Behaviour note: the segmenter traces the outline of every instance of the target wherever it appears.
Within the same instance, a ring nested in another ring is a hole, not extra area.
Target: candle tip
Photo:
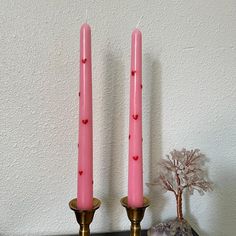
[[[89,24],[85,23],[84,22],[81,26],[80,30],[82,31],[86,30],[91,31],[91,28]]]

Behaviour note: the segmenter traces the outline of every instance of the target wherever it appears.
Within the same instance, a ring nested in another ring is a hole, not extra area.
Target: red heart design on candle
[[[92,179],[92,184],[94,184],[94,181]]]
[[[79,142],[78,144],[78,149],[79,147]]]
[[[142,90],[143,86],[143,85],[141,84],[140,86]]]
[[[129,135],[129,140],[131,137],[131,135]]]
[[[80,97],[80,92],[78,94]]]
[[[82,120],[83,125],[84,124],[87,124],[88,123],[88,119],[84,119],[86,120]]]
[[[133,119],[136,120],[138,119],[138,114],[134,115],[132,115]]]
[[[83,173],[83,171],[79,171],[79,172],[80,177]]]
[[[85,64],[87,60],[86,58],[84,59],[82,59],[82,63]]]
[[[132,76],[134,76],[136,72],[137,71],[132,70],[131,73]]]
[[[136,162],[137,161],[139,157],[137,156],[133,156],[133,158]]]

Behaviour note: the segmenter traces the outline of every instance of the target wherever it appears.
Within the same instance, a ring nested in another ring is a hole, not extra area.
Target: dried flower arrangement
[[[186,223],[183,217],[182,208],[182,196],[184,191],[188,191],[192,195],[196,189],[202,196],[206,192],[212,190],[212,183],[206,179],[206,173],[204,169],[205,157],[200,151],[199,149],[191,150],[187,150],[183,148],[181,151],[175,150],[171,151],[169,155],[166,155],[167,159],[161,159],[160,162],[159,174],[153,182],[148,184],[149,186],[154,185],[158,185],[164,192],[171,191],[175,195],[177,208],[177,218],[179,223]]]

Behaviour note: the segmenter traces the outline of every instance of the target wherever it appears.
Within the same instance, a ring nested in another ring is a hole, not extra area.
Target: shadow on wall
[[[147,53],[144,57],[145,66],[147,72],[145,75],[145,79],[147,88],[143,88],[148,90],[149,99],[148,97],[149,104],[146,105],[150,108],[150,114],[148,124],[149,122],[149,135],[150,133],[149,142],[149,154],[150,152],[149,161],[149,181],[151,182],[155,177],[157,173],[157,162],[163,156],[162,149],[162,113],[161,104],[162,90],[161,86],[162,76],[161,65],[158,59]],[[150,189],[149,195],[151,202],[149,209],[151,212],[152,220],[151,224],[153,225],[157,222],[161,221],[161,213],[164,207],[165,203],[165,198],[163,194],[157,193],[154,189]]]
[[[218,136],[213,132],[216,128],[214,127],[225,127],[225,124],[233,124],[228,120],[229,114],[224,114],[225,120],[221,123],[216,122],[207,129],[202,131],[201,136],[207,138],[201,142],[208,142],[212,148],[208,166],[212,166],[209,175],[211,175],[210,181],[213,181],[213,192],[209,193],[207,205],[207,209],[202,209],[204,206],[199,205],[202,211],[201,219],[197,219],[191,211],[193,204],[190,204],[191,196],[185,195],[185,213],[186,218],[194,229],[202,236],[226,236],[235,235],[236,209],[236,175],[235,171],[236,167],[235,157],[233,155],[235,148],[232,146],[223,145],[228,142],[233,145],[231,136],[234,131],[231,128],[223,129],[223,134],[220,132]],[[202,230],[200,221],[204,219],[205,227],[207,227],[206,231]],[[221,158],[225,161],[220,165],[219,159],[214,159],[214,154]],[[200,197],[198,198],[202,198],[199,202],[203,203],[206,196]],[[232,111],[228,110],[230,114]]]
[[[191,195],[187,192],[185,192],[183,198],[184,199],[183,204],[185,207],[185,211],[184,218],[188,221],[191,226],[199,235],[204,236],[202,235],[208,236],[207,233],[202,230],[199,226],[197,218],[192,214],[191,210],[190,201]],[[197,194],[199,193],[194,193]]]
[[[185,211],[184,214],[184,218],[188,221],[191,226],[199,235],[203,236],[211,236],[209,235],[201,229],[201,226],[199,226],[199,223],[197,218],[192,214],[190,201],[192,195],[187,191],[186,190],[183,194],[183,207]],[[208,170],[206,170],[205,174],[206,179],[211,182],[210,178],[209,180]],[[194,195],[199,195],[196,197],[200,198],[205,196],[204,195],[202,196],[196,191],[195,190]],[[209,161],[206,157],[205,164]]]
[[[104,226],[109,232],[115,230],[119,225],[117,220],[119,217],[118,211],[123,208],[119,206],[119,196],[123,185],[121,176],[125,174],[123,172],[127,159],[122,156],[125,148],[123,139],[125,131],[124,128],[124,120],[125,116],[123,107],[124,103],[125,85],[124,65],[120,59],[120,55],[116,55],[110,50],[108,46],[104,56],[105,73],[104,74],[102,87],[104,92],[103,103],[104,110],[102,115],[103,127],[105,127],[102,134],[103,143],[105,148],[102,154],[104,162],[107,167],[107,175],[106,179],[110,182],[107,183],[107,190],[103,197],[103,207],[107,213],[103,221],[105,225]],[[108,225],[104,222],[109,222],[109,225]]]
[[[235,230],[236,210],[236,201],[234,196],[236,195],[236,176],[234,170],[231,171],[224,171],[224,175],[220,179],[216,180],[213,192],[211,194],[211,199],[215,199],[217,201],[212,201],[209,205],[209,209],[205,210],[206,214],[204,216],[209,223],[207,224],[212,225],[212,232],[207,233],[201,229],[201,225],[199,225],[197,219],[191,211],[190,200],[191,196],[186,193],[185,196],[185,215],[186,219],[190,222],[191,226],[202,236],[211,236],[214,232],[214,235],[218,236],[229,235],[235,235]],[[234,182],[234,186],[230,185]]]
[[[217,213],[214,217],[214,222],[215,228],[214,232],[218,232],[218,236],[225,235],[235,235],[235,231],[236,227],[235,225],[236,219],[236,181],[235,164],[230,170],[226,170],[222,167],[222,173],[219,173],[219,177],[215,181],[216,186],[214,190],[214,194],[216,194],[216,198],[215,196],[216,201],[212,203],[211,207],[215,207],[216,208],[215,212]],[[209,236],[211,235],[207,235],[205,236]]]

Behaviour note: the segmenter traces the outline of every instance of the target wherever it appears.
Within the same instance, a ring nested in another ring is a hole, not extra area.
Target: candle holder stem
[[[140,224],[144,216],[145,211],[148,206],[150,205],[150,201],[145,197],[144,198],[144,205],[141,207],[136,208],[132,208],[128,206],[128,199],[129,198],[125,197],[121,199],[121,203],[126,209],[128,217],[131,223],[130,232],[130,236],[141,236],[141,226]]]
[[[130,232],[131,230],[130,235],[132,236],[141,235],[141,227],[140,222],[137,222],[131,221],[131,225]]]
[[[75,212],[76,218],[79,225],[80,225],[79,236],[90,236],[90,227],[89,227],[93,220],[94,214],[96,210],[100,207],[101,203],[99,199],[94,198],[93,201],[93,209],[89,210],[79,210],[77,207],[77,200],[76,198],[72,200],[69,203],[70,208]]]

